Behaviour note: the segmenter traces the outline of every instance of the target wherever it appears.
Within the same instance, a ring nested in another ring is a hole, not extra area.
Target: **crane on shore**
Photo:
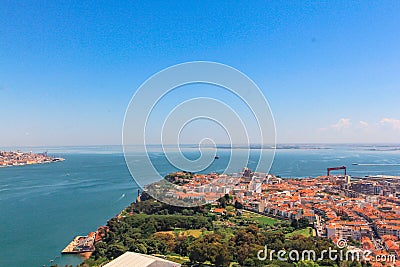
[[[330,172],[334,170],[344,170],[344,175],[347,175],[347,171],[346,166],[342,166],[338,167],[333,167],[327,168],[327,176],[330,176]]]

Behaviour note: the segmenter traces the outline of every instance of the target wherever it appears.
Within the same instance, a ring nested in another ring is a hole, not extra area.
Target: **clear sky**
[[[400,1],[322,1],[310,2],[300,1],[264,2],[232,1],[131,1],[127,3],[123,1],[1,1],[0,8],[0,101],[1,121],[0,146],[120,144],[123,119],[126,107],[137,88],[150,76],[164,68],[182,62],[198,60],[216,61],[233,66],[251,77],[265,94],[275,117],[278,142],[400,142]],[[216,96],[223,99],[223,93]]]

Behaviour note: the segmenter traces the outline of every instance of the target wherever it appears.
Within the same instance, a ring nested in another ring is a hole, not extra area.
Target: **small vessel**
[[[219,159],[219,156],[217,155],[213,158],[215,159]]]

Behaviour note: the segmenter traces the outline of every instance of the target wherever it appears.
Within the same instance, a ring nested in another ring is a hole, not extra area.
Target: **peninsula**
[[[0,151],[0,167],[15,166],[31,165],[36,164],[41,164],[55,162],[64,161],[64,159],[62,158],[50,156],[46,152],[37,154],[32,152],[26,153],[19,151],[14,151],[16,152],[10,151],[8,152],[4,151]]]
[[[128,251],[156,256],[187,266],[198,266],[206,263],[212,266],[284,266],[359,266],[397,266],[396,261],[400,254],[400,240],[399,185],[400,177],[392,176],[350,177],[346,172],[346,166],[327,168],[328,175],[314,178],[280,178],[271,174],[254,172],[247,168],[240,173],[230,175],[213,173],[207,174],[198,174],[186,172],[175,172],[166,176],[164,180],[185,188],[185,194],[166,192],[171,199],[177,199],[177,203],[205,203],[196,207],[172,206],[156,200],[145,191],[138,198],[137,202],[132,204],[97,230],[92,254],[80,267],[102,266],[114,260]],[[285,248],[285,251],[304,250],[320,251],[332,249],[344,249],[348,251],[369,252],[369,256],[361,260],[353,258],[319,258],[297,259],[289,261],[273,257],[263,261],[256,255],[266,246],[274,252]],[[331,175],[330,170],[345,170],[345,175]],[[220,198],[216,201],[208,202],[211,196]]]

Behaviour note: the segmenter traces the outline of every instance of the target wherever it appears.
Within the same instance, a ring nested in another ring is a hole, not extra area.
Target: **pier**
[[[77,254],[89,252],[93,252],[95,249],[94,245],[96,233],[95,232],[91,232],[88,236],[77,236],[63,249],[61,253],[64,254]]]

